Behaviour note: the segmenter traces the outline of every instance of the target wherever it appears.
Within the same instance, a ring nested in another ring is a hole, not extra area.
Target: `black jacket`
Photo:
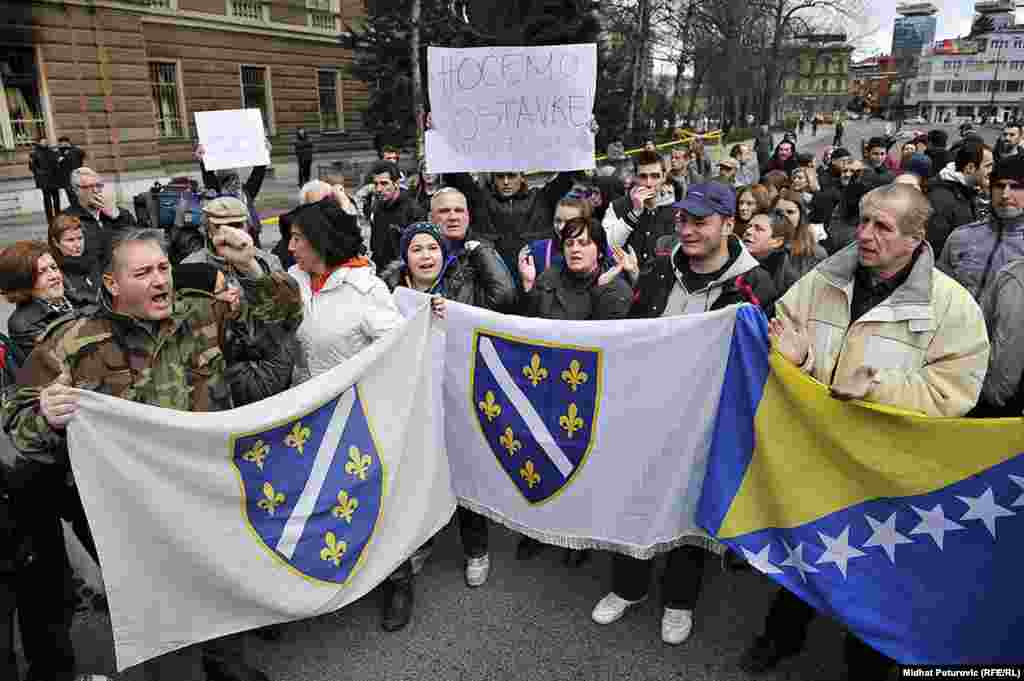
[[[18,354],[22,358],[27,359],[31,353],[41,335],[56,321],[74,314],[73,309],[70,303],[65,306],[56,306],[38,298],[34,298],[26,303],[19,304],[9,318],[8,323],[8,332]]]
[[[65,296],[76,309],[88,305],[94,305],[98,303],[98,290],[101,280],[101,268],[99,262],[92,258],[85,256],[72,257],[64,256],[59,264],[64,277]]]
[[[304,138],[298,138],[294,144],[294,150],[298,161],[302,162],[304,161],[308,162],[312,161],[313,155],[313,142],[308,136]]]
[[[563,262],[546,269],[537,279],[531,291],[522,295],[520,308],[524,316],[561,320],[606,320],[626,318],[630,311],[632,300],[632,289],[625,279],[625,275],[620,275],[604,286],[597,286],[598,274],[581,277],[569,272]]]
[[[422,220],[425,216],[420,205],[409,191],[402,190],[396,200],[388,204],[374,198],[370,208],[371,235],[370,240],[370,247],[372,260],[380,271],[399,258],[399,245],[403,229],[410,224]]]
[[[812,270],[828,256],[821,246],[816,246],[815,253],[799,256],[794,255],[787,247],[778,249],[759,260],[761,268],[768,272],[771,277],[776,290],[777,296],[781,298],[793,284]]]
[[[974,222],[979,219],[976,208],[977,190],[954,180],[937,180],[928,184],[928,196],[934,212],[927,226],[926,237],[934,253],[941,254],[947,239],[954,229],[960,226]]]
[[[652,268],[656,257],[666,254],[658,251],[659,240],[675,234],[674,210],[670,205],[642,211],[639,215],[634,211],[631,198],[627,194],[613,202],[612,207],[616,215],[632,230],[624,245],[634,250],[637,257],[641,277]],[[677,187],[677,199],[680,194]]]
[[[811,223],[819,223],[824,225],[829,237],[824,245],[830,255],[851,242],[859,213],[859,201],[869,189],[861,179],[854,179],[845,187],[828,170],[819,173],[820,190],[814,194],[811,206]]]
[[[938,175],[949,163],[955,160],[949,149],[938,147],[930,147],[926,149],[925,153],[932,161],[932,177]]]
[[[700,291],[686,292],[691,295],[706,293],[715,293],[714,301],[709,294],[706,299],[709,303],[701,311],[717,310],[733,304],[747,302],[759,305],[770,317],[774,312],[774,302],[778,296],[771,277],[743,247],[738,238],[730,236],[729,243],[730,258],[728,268],[719,279]],[[671,255],[658,257],[652,270],[640,278],[631,313],[633,318],[653,318],[663,316],[674,286],[684,287],[680,273],[688,267],[687,259],[678,246]]]
[[[480,243],[471,251],[465,250],[450,260],[441,276],[442,281],[435,292],[452,301],[501,312],[511,312],[516,308],[517,290],[510,272],[493,247],[486,243]],[[379,275],[391,291],[400,286],[405,286],[405,265],[400,261],[394,261]]]
[[[63,146],[59,145],[56,150],[57,160],[57,172],[60,186],[65,187],[70,187],[70,176],[73,171],[83,166],[86,155],[82,149],[76,146],[72,145]]]
[[[49,146],[37,143],[31,151],[29,159],[29,166],[34,178],[36,187],[47,189],[63,186],[60,181],[60,173],[58,167],[58,158],[56,152]]]
[[[573,173],[562,172],[542,187],[525,189],[510,197],[504,197],[491,188],[481,188],[468,174],[458,173],[445,176],[447,182],[465,194],[471,209],[483,210],[485,214],[472,217],[475,234],[492,242],[511,272],[518,272],[518,255],[523,246],[535,240],[550,238],[556,204],[573,186]]]
[[[135,226],[136,222],[133,215],[127,210],[120,210],[117,218],[111,219],[102,213],[96,218],[88,211],[76,203],[63,212],[78,217],[80,221],[84,238],[85,255],[94,259],[99,263],[103,263],[109,250],[112,238],[115,233]]]

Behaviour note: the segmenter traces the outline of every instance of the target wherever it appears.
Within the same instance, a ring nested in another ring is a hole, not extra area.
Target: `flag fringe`
[[[698,547],[717,555],[723,555],[728,547],[716,541],[700,530],[696,528],[673,539],[648,546],[639,546],[595,538],[563,535],[537,530],[513,521],[494,510],[470,499],[459,497],[458,504],[468,509],[523,535],[544,543],[574,550],[585,550],[589,549],[614,552],[629,556],[637,559],[646,560],[679,547],[689,545]]]

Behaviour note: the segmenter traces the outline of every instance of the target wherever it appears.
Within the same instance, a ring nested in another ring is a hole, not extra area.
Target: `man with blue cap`
[[[716,182],[691,185],[684,200],[673,204],[677,242],[667,255],[658,256],[650,270],[641,274],[631,316],[641,318],[664,317],[699,313],[720,309],[732,304],[748,302],[770,311],[777,295],[772,279],[733,233],[736,197],[732,188]],[[693,610],[699,596],[710,537],[670,550],[662,581],[663,618],[661,636],[665,643],[678,646],[689,637],[693,622]],[[613,558],[612,590],[593,608],[592,617],[598,624],[609,624],[620,618],[629,607],[646,599],[653,569],[653,561],[615,554]],[[658,251],[666,250],[659,241]]]

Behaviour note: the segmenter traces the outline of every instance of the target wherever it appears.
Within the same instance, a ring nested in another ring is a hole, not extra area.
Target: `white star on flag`
[[[761,551],[754,553],[744,547],[742,550],[747,561],[750,565],[764,574],[779,574],[784,572],[769,561],[770,543],[764,546]]]
[[[958,496],[956,497],[969,506],[967,511],[960,520],[981,520],[995,540],[996,537],[995,521],[1000,517],[1011,517],[1015,513],[995,503],[992,488],[988,487],[982,495],[976,498]]]
[[[818,531],[818,534],[826,549],[816,563],[819,564],[831,562],[836,564],[845,579],[847,575],[847,564],[850,559],[868,555],[849,544],[849,525],[835,539]]]
[[[1008,477],[1022,489],[1022,494],[1010,505],[1014,507],[1024,506],[1024,477],[1017,476],[1012,474]]]
[[[783,543],[789,556],[779,565],[792,567],[798,570],[803,581],[806,582],[806,572],[816,573],[820,571],[804,561],[802,554],[803,550],[803,543],[798,543],[795,549],[791,549],[784,539]]]
[[[929,511],[921,509],[915,506],[910,507],[921,517],[921,521],[909,534],[927,534],[931,536],[940,550],[943,550],[944,532],[965,529],[961,525],[945,517],[941,504],[937,504],[933,510]]]
[[[893,564],[895,564],[895,547],[900,544],[912,544],[913,541],[897,531],[895,527],[896,511],[883,523],[866,514],[865,518],[871,527],[873,535],[865,542],[864,547],[879,546],[883,548]]]

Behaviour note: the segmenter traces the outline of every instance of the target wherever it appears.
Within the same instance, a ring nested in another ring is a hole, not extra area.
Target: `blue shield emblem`
[[[549,500],[567,486],[581,469],[594,443],[601,391],[602,355],[599,349],[514,338],[483,330],[474,333],[471,387],[471,407],[485,439],[499,463],[529,503],[538,504]]]
[[[232,462],[240,477],[246,521],[263,546],[276,558],[308,578],[341,585],[353,575],[372,538],[382,508],[384,472],[357,386],[353,387],[309,414],[260,432],[234,436],[232,444]]]

